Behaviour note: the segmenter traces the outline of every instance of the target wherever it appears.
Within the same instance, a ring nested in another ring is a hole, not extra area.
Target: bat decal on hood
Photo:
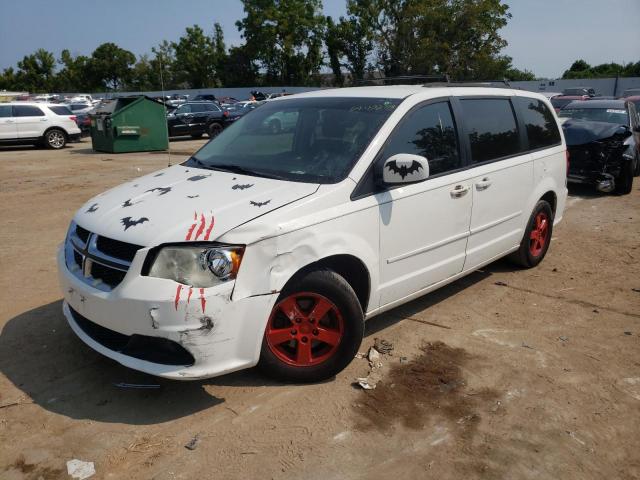
[[[187,198],[192,199],[197,198],[201,195],[198,194],[196,195],[187,195]]]
[[[164,175],[165,172],[161,172],[159,173],[154,175],[154,177],[158,177]]]
[[[129,207],[134,205],[138,203],[142,203],[140,201],[132,203],[131,200],[132,199],[127,199],[124,203],[123,201],[122,208],[124,208]]]
[[[268,200],[263,202],[259,202],[251,201],[250,202],[251,205],[259,207],[269,204],[271,201],[271,199]]]
[[[161,192],[157,195],[160,196],[164,195],[168,193],[172,190],[172,187],[155,187],[153,188],[145,191],[148,192],[153,192],[157,191]]]
[[[236,184],[232,186],[233,191],[234,190],[242,190],[250,188],[255,184]]]
[[[395,160],[387,163],[387,168],[394,173],[399,174],[403,180],[407,176],[416,172],[423,167],[420,163],[414,160],[409,167],[405,166],[406,165],[398,166]]]
[[[124,227],[125,232],[128,228],[146,222],[150,220],[146,217],[142,217],[136,220],[134,220],[130,217],[125,217],[121,219],[121,222]]]
[[[196,175],[188,178],[187,180],[190,181],[198,181],[207,178],[211,176],[211,174],[207,175]]]
[[[95,212],[98,208],[98,203],[94,203],[84,212],[87,213],[91,213]]]

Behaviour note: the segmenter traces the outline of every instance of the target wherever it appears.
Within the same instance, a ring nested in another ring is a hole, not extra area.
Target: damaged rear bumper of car
[[[64,295],[63,312],[69,324],[78,337],[95,350],[127,367],[165,378],[187,380],[213,377],[257,365],[264,329],[277,294],[258,295],[232,301],[234,281],[208,288],[194,288],[165,279],[140,276],[144,252],[134,258],[128,273],[119,285],[111,291],[102,291],[83,281],[76,273],[72,273],[66,265],[64,247],[60,246],[58,253],[59,278]]]

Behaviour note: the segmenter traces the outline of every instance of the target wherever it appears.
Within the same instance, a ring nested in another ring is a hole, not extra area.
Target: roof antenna
[[[172,167],[171,158],[171,145],[170,141],[169,136],[168,122],[166,120],[167,112],[165,92],[164,88],[163,73],[162,56],[162,52],[158,52],[158,56],[160,71],[160,77],[162,97],[162,102],[164,110],[165,119],[165,123],[168,141],[168,167]]]

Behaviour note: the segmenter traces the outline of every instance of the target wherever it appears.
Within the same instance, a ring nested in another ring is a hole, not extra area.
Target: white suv
[[[336,374],[352,360],[362,341],[365,320],[444,285],[508,254],[523,267],[537,266],[549,248],[553,226],[561,220],[566,198],[566,147],[551,104],[540,94],[500,88],[395,86],[323,90],[271,101],[238,120],[184,163],[141,177],[91,199],[76,213],[58,257],[64,313],[72,329],[89,346],[128,367],[176,380],[210,377],[257,365],[282,379],[313,382]],[[279,129],[270,128],[272,118],[292,118]]]
[[[62,149],[68,141],[80,139],[80,130],[76,124],[75,117],[65,105],[31,102],[16,102],[14,103],[0,103],[0,144],[31,144],[42,145],[54,149]]]

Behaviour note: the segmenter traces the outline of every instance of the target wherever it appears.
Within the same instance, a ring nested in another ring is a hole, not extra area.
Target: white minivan
[[[525,268],[537,265],[547,253],[554,225],[561,220],[565,204],[567,159],[565,142],[549,101],[541,95],[507,88],[430,85],[366,87],[316,91],[270,101],[235,122],[185,162],[125,183],[93,198],[76,212],[58,256],[64,313],[73,331],[89,346],[128,367],[167,378],[190,379],[212,377],[259,364],[268,374],[294,381],[317,381],[335,375],[354,358],[363,337],[365,320],[444,285],[508,254]],[[274,130],[271,120],[285,116],[291,120]]]

